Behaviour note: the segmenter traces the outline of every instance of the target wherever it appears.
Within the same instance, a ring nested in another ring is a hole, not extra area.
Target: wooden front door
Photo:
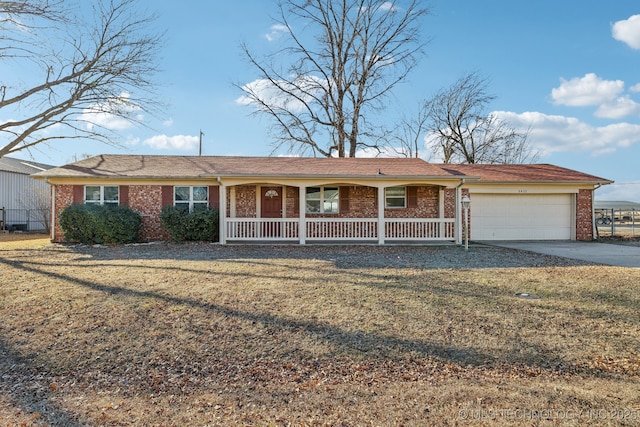
[[[282,218],[282,187],[261,187],[261,218]],[[262,237],[267,238],[276,238],[280,237],[280,232],[281,228],[279,223],[273,222],[264,222],[262,225]]]

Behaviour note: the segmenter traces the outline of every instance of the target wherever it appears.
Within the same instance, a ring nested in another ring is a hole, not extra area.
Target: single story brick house
[[[73,203],[125,204],[143,216],[142,241],[163,240],[169,238],[158,217],[163,206],[173,205],[193,209],[206,206],[220,209],[220,243],[239,242],[286,242],[304,244],[310,242],[371,242],[378,243],[447,241],[461,243],[463,236],[462,195],[470,196],[470,238],[476,240],[590,240],[594,238],[593,203],[595,189],[612,181],[552,165],[464,165],[434,164],[412,158],[333,158],[113,155],[101,155],[34,174],[35,179],[46,179],[52,186],[52,241],[63,241],[64,236],[58,221],[60,211]]]

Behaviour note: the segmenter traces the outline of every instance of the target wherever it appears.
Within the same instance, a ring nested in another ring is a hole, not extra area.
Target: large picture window
[[[85,186],[85,195],[84,200],[85,204],[115,205],[117,206],[119,203],[119,186]]]
[[[339,191],[338,187],[310,187],[306,189],[306,211],[309,213],[333,213],[337,214],[339,211]]]
[[[208,187],[204,186],[176,186],[174,189],[174,206],[190,212],[201,210],[206,210],[208,207]]]
[[[389,187],[385,189],[385,208],[404,208],[407,206],[406,201],[406,187]]]

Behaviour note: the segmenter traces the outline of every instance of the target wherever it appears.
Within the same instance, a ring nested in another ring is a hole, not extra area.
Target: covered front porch
[[[286,219],[250,218],[225,218],[224,238],[226,242],[241,241],[276,241],[305,243],[310,242],[375,242],[382,244],[394,242],[425,241],[457,241],[455,218],[433,219],[388,219],[368,218],[356,219],[304,218]]]
[[[276,182],[268,181],[257,183],[230,181],[220,183],[220,206],[227,209],[220,209],[220,240],[222,244],[240,242],[324,243],[407,243],[448,242],[461,243],[463,237],[460,205],[461,181],[446,182],[393,181],[379,182]]]

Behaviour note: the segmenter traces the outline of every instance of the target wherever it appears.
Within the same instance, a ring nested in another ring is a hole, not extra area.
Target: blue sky
[[[598,199],[640,201],[640,3],[636,0],[534,1],[492,0],[485,2],[466,0],[433,0],[427,3],[432,13],[424,19],[423,36],[430,40],[425,49],[426,55],[404,84],[395,93],[396,101],[410,109],[465,74],[475,70],[490,79],[489,91],[497,96],[489,107],[515,127],[525,129],[531,126],[530,142],[545,154],[539,160],[617,181],[595,193]],[[242,56],[239,44],[245,41],[255,53],[273,50],[273,39],[280,36],[271,18],[277,14],[276,0],[194,1],[139,0],[142,8],[157,11],[160,17],[156,24],[167,32],[160,65],[162,72],[157,76],[160,99],[170,105],[162,117],[144,117],[150,128],[122,128],[118,130],[125,148],[121,149],[95,143],[64,143],[12,155],[55,165],[67,163],[84,154],[116,153],[197,155],[200,129],[204,132],[203,155],[269,155],[272,150],[268,136],[269,120],[249,115],[252,110],[238,101],[242,94],[233,83],[249,84],[258,78]]]

